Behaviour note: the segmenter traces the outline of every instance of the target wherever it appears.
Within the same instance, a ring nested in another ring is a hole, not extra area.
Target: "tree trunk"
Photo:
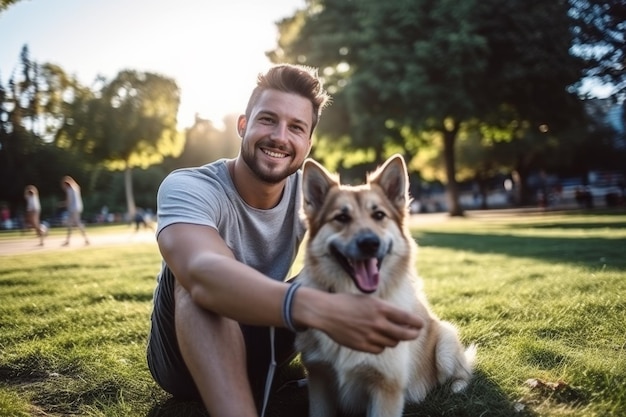
[[[475,205],[482,210],[488,210],[488,184],[487,177],[488,179],[487,169],[483,170],[479,169],[476,174],[474,180],[474,187],[473,192],[474,200],[475,204],[478,199],[480,199],[480,204]]]
[[[128,221],[132,221],[136,211],[136,208],[134,200],[134,196],[132,178],[132,169],[127,163],[124,174],[125,190],[127,205],[127,211]]]
[[[448,210],[450,216],[463,216],[464,214],[459,202],[459,194],[458,185],[456,179],[455,145],[458,130],[458,126],[455,122],[452,129],[443,129],[444,147],[444,157],[447,182]]]
[[[519,207],[525,206],[530,204],[532,200],[532,197],[528,188],[528,182],[527,182],[530,170],[529,167],[532,159],[529,155],[525,157],[520,154],[517,158],[513,173],[513,179],[516,193],[515,195],[516,205]]]

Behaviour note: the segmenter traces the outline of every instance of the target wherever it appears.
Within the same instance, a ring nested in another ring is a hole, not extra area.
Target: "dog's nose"
[[[360,252],[364,255],[368,257],[373,257],[377,255],[378,250],[380,246],[380,239],[374,233],[368,233],[361,236],[357,239],[357,245]]]

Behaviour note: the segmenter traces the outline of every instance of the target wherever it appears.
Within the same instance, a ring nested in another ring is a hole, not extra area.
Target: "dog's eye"
[[[348,214],[344,213],[339,213],[341,214],[337,214],[334,218],[334,220],[339,222],[342,223],[347,223],[351,221],[351,217]]]
[[[373,219],[378,221],[383,219],[386,217],[386,213],[380,210],[376,210],[378,211],[373,212],[372,217]]]

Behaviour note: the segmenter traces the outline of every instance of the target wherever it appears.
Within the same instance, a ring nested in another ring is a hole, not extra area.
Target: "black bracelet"
[[[293,321],[292,312],[292,307],[295,294],[297,290],[301,285],[300,283],[294,283],[290,285],[285,294],[282,307],[282,317],[286,328],[294,332],[298,332],[306,330],[306,328],[300,328],[296,327]]]

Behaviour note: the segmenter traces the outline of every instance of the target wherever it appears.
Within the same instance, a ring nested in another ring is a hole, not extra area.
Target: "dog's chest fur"
[[[296,335],[296,349],[302,353],[304,362],[309,366],[313,365],[326,367],[334,376],[337,386],[342,398],[348,398],[357,399],[374,389],[379,389],[385,385],[393,385],[395,390],[404,390],[409,383],[417,365],[414,360],[416,345],[422,345],[426,342],[420,338],[412,341],[399,343],[396,347],[385,349],[381,354],[373,354],[361,352],[341,346],[319,330],[312,329]],[[417,289],[413,286],[417,278],[409,274],[396,280],[394,288],[385,288],[386,299],[395,305],[400,306],[409,311],[415,311],[422,306],[418,301]],[[305,266],[299,278],[303,285],[324,290],[308,274],[309,269]],[[383,268],[380,275],[385,275],[389,272]]]

